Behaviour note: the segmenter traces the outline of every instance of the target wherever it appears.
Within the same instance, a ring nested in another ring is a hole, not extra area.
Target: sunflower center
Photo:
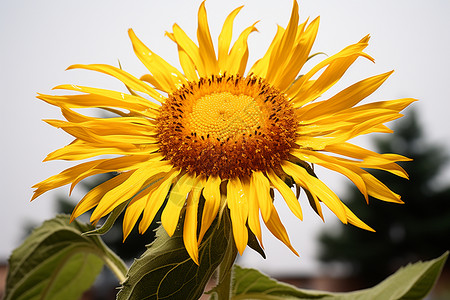
[[[249,77],[229,76],[224,75],[207,78],[202,78],[197,82],[192,82],[180,88],[170,96],[162,106],[159,117],[156,119],[161,153],[176,166],[193,173],[207,175],[217,175],[224,179],[228,179],[235,176],[248,176],[254,171],[262,171],[279,167],[282,160],[286,159],[291,148],[294,144],[297,124],[293,108],[287,97],[275,88],[265,83],[263,79],[253,76]]]
[[[257,127],[262,125],[262,115],[261,110],[253,97],[243,94],[239,95],[235,95],[229,92],[222,92],[206,95],[198,99],[193,105],[191,113],[186,116],[187,122],[191,124],[192,130],[200,136],[216,138],[223,140],[252,133]]]

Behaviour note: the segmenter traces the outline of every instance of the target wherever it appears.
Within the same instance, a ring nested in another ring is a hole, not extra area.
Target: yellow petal
[[[102,119],[78,123],[65,122],[58,120],[43,120],[53,126],[61,129],[78,139],[93,144],[107,144],[103,146],[115,144],[116,145],[125,144],[124,146],[129,147],[133,145],[150,144],[158,143],[158,139],[154,136],[156,133],[156,128],[152,125],[140,125],[129,122],[123,117],[118,118]],[[120,122],[114,122],[114,119],[120,119]],[[123,146],[118,146],[122,148]]]
[[[241,256],[247,244],[248,240],[248,233],[246,225],[248,214],[248,201],[244,192],[241,182],[239,178],[236,177],[229,180],[227,186],[227,200],[228,206],[230,210],[230,215],[232,223],[233,233],[236,246]]]
[[[269,65],[267,73],[266,80],[270,83],[274,85],[278,84],[277,78],[283,74],[285,70],[283,67],[286,61],[290,56],[295,40],[297,33],[299,18],[297,1],[294,1],[290,19],[287,27],[280,41],[274,48],[271,54]]]
[[[152,189],[151,187],[159,180],[161,175],[157,174],[150,179],[151,183],[142,191],[137,194],[130,202],[127,207],[124,215],[123,226],[123,242],[128,237],[143,211],[147,202],[148,196]]]
[[[186,80],[182,74],[175,68],[169,64],[163,59],[148,48],[139,40],[132,29],[129,29],[128,33],[132,42],[134,51],[136,55],[147,68],[150,72],[159,85],[163,88],[164,91],[168,93],[172,92],[185,83],[186,83]]]
[[[267,172],[267,175],[269,179],[272,184],[280,193],[287,204],[292,213],[301,220],[303,219],[303,216],[300,204],[297,198],[289,186],[282,180],[277,176],[273,170],[269,169]]]
[[[348,222],[353,225],[366,230],[374,232],[376,231],[360,220],[348,207],[343,204],[344,207],[347,215]]]
[[[159,146],[156,144],[145,145],[137,147],[136,146],[124,147],[118,148],[117,145],[102,145],[102,147],[97,147],[93,145],[82,142],[83,141],[76,140],[76,141],[68,145],[49,154],[43,161],[56,160],[58,159],[63,160],[80,160],[97,156],[105,154],[128,155],[140,153],[150,153],[159,150]]]
[[[73,211],[71,217],[71,221],[72,221],[79,216],[97,205],[105,194],[116,186],[121,184],[127,180],[133,173],[133,171],[129,171],[131,172],[122,173],[97,186],[88,192],[76,206]]]
[[[90,87],[75,85],[70,85],[66,84],[54,87],[53,89],[63,89],[82,92],[90,95],[90,97],[85,97],[86,101],[79,97],[68,103],[74,108],[91,107],[116,107],[139,112],[149,110],[149,109],[158,110],[161,106],[142,97],[105,89],[94,88]],[[64,97],[73,98],[69,96],[62,96]]]
[[[199,43],[199,53],[203,60],[206,70],[207,75],[217,74],[218,70],[218,66],[215,54],[215,52],[210,33],[207,19],[207,15],[205,7],[205,1],[203,1],[200,6],[198,13],[198,25],[197,36]]]
[[[187,199],[186,212],[184,223],[183,232],[183,239],[186,249],[190,256],[197,265],[199,264],[198,259],[197,227],[198,223],[197,221],[198,209],[198,205],[201,192],[203,185],[203,181],[199,178],[197,178],[194,186]]]
[[[151,105],[155,105],[156,109],[158,106],[154,104],[143,105],[135,103],[123,101],[115,101],[114,99],[91,94],[56,96],[40,94],[36,97],[52,105],[60,107],[65,117],[72,122],[79,122],[81,119],[86,121],[96,119],[96,118],[84,116],[68,109],[71,108],[94,108],[96,107],[104,109],[111,109],[111,107],[115,107],[128,110],[131,113],[144,116],[150,118],[156,117],[155,110]],[[56,87],[57,88],[67,87],[65,85]],[[149,100],[148,103],[152,103]]]
[[[312,195],[317,197],[340,219],[342,223],[346,224],[347,220],[344,208],[339,198],[321,181],[315,177],[309,175],[307,171],[303,167],[299,166],[287,161],[284,161],[281,166],[284,171],[288,174],[292,176],[295,182],[309,191]]]
[[[369,173],[363,170],[360,170],[361,174],[359,175],[362,177],[366,184],[369,195],[374,197],[383,201],[403,204],[404,203],[401,199],[400,195],[393,192],[384,184]]]
[[[324,154],[313,151],[299,149],[291,151],[291,154],[295,156],[301,160],[320,165],[324,167],[344,175],[351,180],[364,196],[367,202],[368,200],[368,195],[366,186],[364,180],[359,176],[357,171],[358,167],[350,164],[346,164],[340,161],[333,157],[328,156]]]
[[[163,204],[165,200],[171,186],[176,176],[180,173],[180,169],[172,169],[156,184],[155,184],[147,198],[147,200],[142,219],[139,224],[139,232],[144,233],[148,228],[152,222],[156,214],[159,210]]]
[[[173,24],[173,37],[175,41],[184,51],[189,57],[194,64],[198,72],[201,77],[206,77],[207,73],[202,59],[200,53],[200,51],[198,47],[177,24]]]
[[[315,99],[340,79],[349,66],[360,56],[363,56],[372,59],[370,56],[362,52],[367,46],[367,42],[359,42],[345,48],[338,53],[332,56],[327,58],[315,66],[308,72],[294,83],[287,91],[288,96],[295,102],[295,107],[300,107],[309,102]],[[307,91],[302,89],[304,84],[319,71],[326,66],[328,66],[320,76]]]
[[[236,16],[242,8],[244,6],[240,6],[231,12],[227,17],[222,28],[218,41],[218,64],[221,71],[227,70],[224,68],[226,60],[227,60],[232,36],[233,23]]]
[[[177,47],[179,58],[180,64],[185,74],[185,75],[189,81],[194,81],[199,79],[196,70],[194,62],[192,60],[183,48],[176,41],[175,37],[173,33],[166,32],[166,34],[173,42],[177,43]]]
[[[168,172],[172,167],[171,165],[163,162],[159,164],[155,163],[150,163],[134,171],[130,177],[126,181],[110,190],[104,195],[91,216],[91,221],[98,220],[110,212],[116,207],[122,203],[128,200],[140,191],[147,180],[156,174],[162,172]]]
[[[170,93],[172,90],[172,88],[169,88],[168,90],[167,86],[165,87],[159,83],[153,75],[149,74],[145,74],[140,77],[141,82],[142,81],[144,81],[150,84],[156,89],[160,91],[162,91],[166,93]]]
[[[412,159],[396,154],[380,154],[350,143],[341,143],[339,144],[335,144],[327,146],[325,150],[331,152],[342,155],[366,161],[371,160],[376,160],[382,163],[387,163],[399,161],[409,161]]]
[[[261,215],[266,222],[270,217],[272,210],[272,199],[270,195],[270,185],[269,181],[265,175],[260,171],[256,171],[252,173],[251,178],[250,185],[255,188],[250,191],[257,192],[255,196],[258,201],[259,207],[261,210]]]
[[[355,162],[359,167],[364,168],[368,168],[384,170],[389,172],[397,176],[402,177],[407,179],[408,175],[404,169],[394,162],[405,161],[411,161],[411,159],[400,155],[394,154],[380,154],[363,148],[349,143],[342,143],[328,146],[324,149],[327,151],[342,155],[344,155],[362,160]]]
[[[164,97],[153,89],[153,88],[136,78],[130,74],[118,68],[109,65],[99,64],[93,64],[87,65],[77,64],[69,67],[68,70],[78,68],[92,70],[96,71],[101,72],[114,77],[123,82],[127,86],[131,89],[148,94],[150,96],[156,100],[163,103],[164,101]]]
[[[90,176],[94,175],[107,173],[112,172],[121,172],[134,170],[149,162],[157,162],[163,159],[162,158],[159,153],[152,155],[140,155],[126,156],[103,160],[89,170],[85,172],[74,178],[70,187],[70,194],[76,185],[82,180]]]
[[[266,225],[269,230],[274,236],[285,244],[295,255],[300,256],[297,252],[293,247],[290,242],[288,235],[285,228],[282,223],[276,210],[274,206],[273,209],[271,213],[270,219],[265,222]]]
[[[78,123],[88,121],[96,120],[98,118],[86,116],[74,111],[70,109],[66,106],[65,105],[60,107],[62,114],[68,121],[74,123]]]
[[[290,57],[286,62],[284,66],[284,70],[277,75],[276,85],[280,90],[285,91],[294,81],[298,75],[301,69],[305,63],[307,61],[318,31],[319,21],[319,16],[308,25],[305,31],[303,31],[306,24],[306,22],[298,26],[297,33],[297,38]]]
[[[308,106],[305,106],[305,112],[298,115],[305,122],[314,122],[315,118],[320,118],[326,115],[332,114],[352,107],[371,94],[380,87],[393,72],[393,71],[367,78],[354,84],[327,100],[321,102],[312,109],[307,110]]]
[[[251,26],[245,29],[241,34],[234,44],[227,59],[225,60],[223,70],[220,71],[226,72],[225,71],[231,74],[238,74],[243,75],[245,71],[247,63],[248,57],[248,47],[247,42],[248,36],[257,29],[254,26],[256,23]]]
[[[206,232],[209,228],[218,213],[221,201],[221,197],[220,188],[221,180],[219,176],[209,176],[206,182],[203,190],[203,194],[205,201],[203,210],[201,223],[201,227],[198,239],[198,244],[200,244]]]
[[[187,195],[192,189],[196,178],[188,173],[186,173],[179,179],[177,181],[170,192],[169,198],[161,216],[161,222],[169,236],[172,236],[176,228],[178,223],[181,210],[185,204]]]
[[[417,101],[416,99],[410,98],[402,98],[402,99],[383,101],[374,102],[362,105],[350,109],[348,110],[352,112],[355,114],[356,112],[367,111],[387,110],[393,112],[399,112],[408,106],[413,102]]]
[[[273,50],[277,47],[280,42],[285,30],[281,26],[277,26],[277,32],[268,49],[263,57],[254,63],[249,72],[250,75],[252,73],[262,78],[266,78],[269,65],[269,61],[271,57]]]
[[[99,164],[101,162],[106,160],[105,159],[97,160],[83,163],[67,169],[56,175],[50,177],[45,180],[38,183],[32,186],[32,188],[36,188],[32,197],[31,201],[49,190],[57,188],[63,186],[72,182],[79,176],[84,173],[88,171],[93,167]]]
[[[248,225],[250,229],[257,238],[262,246],[262,237],[261,230],[259,213],[260,209],[259,210],[258,193],[262,192],[256,187],[250,180],[250,183],[243,183],[243,185],[246,195],[248,195]],[[270,213],[269,216],[270,219]]]

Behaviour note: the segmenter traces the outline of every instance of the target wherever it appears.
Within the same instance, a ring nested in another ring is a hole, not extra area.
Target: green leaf
[[[115,208],[109,215],[107,219],[100,228],[95,228],[86,232],[82,233],[83,236],[102,235],[107,233],[113,226],[115,222],[120,215],[125,209],[129,203],[130,201],[131,200],[124,202]]]
[[[44,222],[40,227],[35,229],[18,248],[14,250],[9,260],[9,270],[7,281],[5,300],[30,300],[37,299],[44,300],[57,299],[74,300],[79,299],[82,293],[90,287],[105,263],[117,272],[125,273],[126,269],[120,259],[111,252],[98,237],[81,237],[82,232],[93,229],[92,226],[75,221],[69,224],[70,217],[66,215],[60,215],[52,219]]]
[[[402,268],[373,288],[368,289],[351,293],[352,298],[347,299],[356,299],[366,295],[373,299],[423,299],[431,290],[438,278],[441,272],[449,253],[448,251],[438,258],[429,261],[410,264]]]
[[[411,264],[401,269],[374,287],[368,289],[346,293],[334,293],[299,289],[290,285],[278,282],[255,270],[251,269],[245,269],[235,265],[234,272],[235,278],[232,291],[233,296],[232,300],[247,299],[264,299],[271,300],[294,299],[324,299],[329,300],[334,299],[345,300],[368,299],[381,299],[385,300],[404,299],[412,300],[417,299],[423,299],[431,290],[438,278],[448,256],[448,251],[440,257],[430,261]]]
[[[304,290],[298,289],[291,285],[279,282],[263,274],[256,270],[252,269],[243,268],[235,264],[234,269],[234,280],[232,290],[232,300],[243,299],[302,299],[325,299],[325,298],[333,295],[333,293]]]
[[[186,251],[183,240],[182,226],[178,227],[173,236],[169,237],[161,225],[157,230],[156,239],[142,256],[134,262],[118,295],[118,300],[133,299],[141,300],[148,299],[197,299],[202,295],[206,285],[214,272],[229,251],[227,251],[229,245],[233,245],[230,220],[228,214],[224,213],[219,227],[216,219],[206,233],[199,249],[199,265],[195,264]]]

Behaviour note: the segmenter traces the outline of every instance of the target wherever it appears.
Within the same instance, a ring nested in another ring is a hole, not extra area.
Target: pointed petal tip
[[[67,70],[65,71],[74,69],[78,68],[79,64],[72,64],[74,65],[71,65],[65,69]]]
[[[372,232],[376,232],[374,229],[369,226],[366,226],[368,227],[363,229],[367,229],[365,230]]]
[[[360,41],[360,43],[368,43],[368,41],[369,41],[371,37],[370,34],[367,34],[367,35],[363,37]]]
[[[168,31],[165,31],[164,35],[168,37],[173,40],[173,33]]]
[[[300,257],[299,253],[291,246],[293,245],[289,246],[289,249],[298,257]]]
[[[132,231],[132,227],[131,229],[125,227],[125,224],[123,224],[123,236],[122,243],[124,243],[131,232]]]
[[[318,215],[321,219],[324,224],[325,222],[325,221],[324,217],[322,213],[318,214]]]
[[[171,237],[172,237],[176,229],[176,225],[174,228],[173,226],[171,227],[167,226],[167,223],[165,226],[164,222],[161,222],[161,225],[162,223],[164,229],[170,238]]]
[[[43,99],[45,96],[45,94],[37,92],[36,94],[36,98],[40,99],[41,100],[45,100]]]
[[[288,248],[290,250],[298,257],[300,257],[299,253],[297,252],[290,242],[291,241],[287,241],[287,243],[285,242],[283,242]]]
[[[137,39],[138,42],[139,40],[134,31],[132,28],[129,28],[127,32],[131,41],[134,47],[134,43]]]
[[[366,53],[362,52],[361,55],[363,57],[367,58],[369,60],[373,63],[375,63],[375,59],[373,57]]]
[[[199,8],[198,12],[199,14],[201,13],[205,13],[206,15],[206,11],[205,4],[206,0],[203,0],[200,5]]]
[[[258,20],[251,25],[252,29],[251,28],[251,33],[254,32],[259,32],[259,30],[254,26],[260,22],[260,20]]]
[[[69,222],[72,223],[75,219],[76,217],[73,212],[70,217],[70,218]]]
[[[197,247],[190,249],[186,248],[186,252],[187,250],[188,254],[192,260],[193,260],[195,264],[199,266],[198,249],[198,247]],[[186,247],[186,245],[184,246]]]
[[[244,251],[246,247],[246,245],[242,246],[244,247],[236,245],[238,251],[240,255],[241,256],[242,256]]]

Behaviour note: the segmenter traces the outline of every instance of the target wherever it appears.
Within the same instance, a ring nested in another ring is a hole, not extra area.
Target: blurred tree
[[[425,138],[415,110],[411,110],[407,117],[398,123],[393,134],[387,138],[375,140],[379,153],[399,153],[413,159],[413,161],[401,164],[410,176],[409,181],[392,175],[386,172],[371,172],[394,191],[402,196],[403,205],[387,203],[369,197],[369,206],[356,188],[352,189],[346,202],[350,208],[365,222],[377,231],[375,233],[362,230],[352,226],[342,226],[340,232],[323,232],[319,238],[322,249],[319,258],[325,262],[339,262],[348,265],[352,276],[357,277],[361,288],[373,285],[388,276],[401,266],[414,261],[435,258],[450,248],[450,186],[437,189],[436,180],[439,174],[446,165],[448,158],[445,150],[442,146],[429,143]]]

